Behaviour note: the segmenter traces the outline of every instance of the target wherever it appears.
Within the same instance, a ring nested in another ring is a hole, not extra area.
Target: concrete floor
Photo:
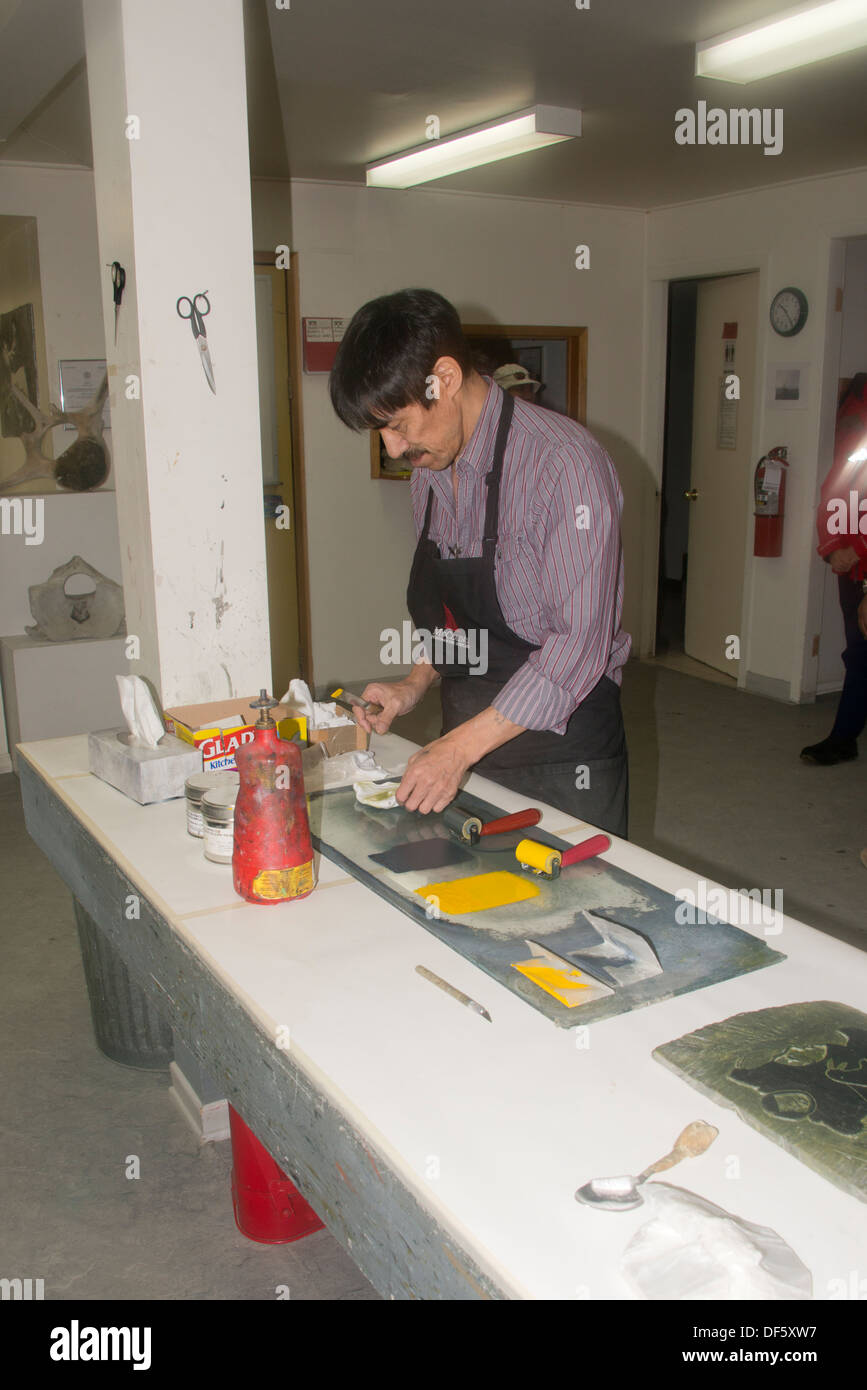
[[[0,1209],[4,1226],[0,1277],[44,1278],[46,1299],[268,1300],[284,1285],[297,1300],[374,1300],[378,1296],[325,1230],[292,1246],[268,1247],[247,1241],[234,1227],[230,1191],[230,1151],[227,1143],[200,1146],[168,1096],[168,1074],[130,1071],[105,1059],[93,1039],[69,893],[25,832],[15,776],[0,776],[0,865],[6,910],[0,923],[3,969],[0,979],[3,1112],[0,1136]],[[867,749],[858,762],[826,770],[800,763],[798,749],[828,733],[835,704],[833,697],[811,706],[786,706],[652,664],[630,663],[624,683],[624,706],[631,757],[631,840],[728,886],[783,889],[785,912],[862,947],[867,946],[867,874],[858,857],[867,840]],[[398,729],[421,742],[435,736],[440,725],[435,694]],[[142,1163],[138,1181],[125,1178],[126,1159],[135,1153]]]

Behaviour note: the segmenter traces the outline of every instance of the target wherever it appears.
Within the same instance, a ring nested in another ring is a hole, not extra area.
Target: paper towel
[[[155,704],[149,688],[141,677],[133,675],[116,675],[123,715],[130,733],[129,743],[133,746],[156,749],[165,732],[164,724]]]
[[[333,727],[347,726],[355,722],[352,719],[338,712],[338,708],[334,703],[324,702],[314,702],[308,685],[302,679],[294,679],[279,703],[292,706],[307,718],[309,728],[316,730]]]

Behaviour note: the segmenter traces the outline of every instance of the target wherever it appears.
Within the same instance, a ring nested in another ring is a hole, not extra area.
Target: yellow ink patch
[[[585,975],[577,969],[564,966],[560,968],[540,962],[538,957],[524,961],[513,963],[513,967],[528,979],[556,999],[567,1008],[576,1007],[611,991]]]
[[[466,878],[431,884],[415,890],[418,895],[427,900],[434,896],[437,900],[438,909],[447,914],[464,914],[504,906],[530,899],[539,895],[540,889],[535,884],[508,871],[499,871]]]

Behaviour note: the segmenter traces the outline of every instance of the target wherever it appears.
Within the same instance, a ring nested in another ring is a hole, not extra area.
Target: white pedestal
[[[0,666],[8,743],[13,766],[17,766],[15,745],[20,742],[85,733],[124,724],[115,677],[128,671],[124,637],[57,643],[16,635],[0,637]]]

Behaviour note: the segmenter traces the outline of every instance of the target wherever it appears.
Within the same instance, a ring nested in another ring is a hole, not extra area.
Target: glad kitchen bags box
[[[241,744],[251,742],[254,736],[253,728],[257,715],[250,705],[255,696],[169,708],[163,711],[168,731],[201,751],[203,771],[235,769],[235,751]],[[306,718],[288,705],[278,705],[269,712],[277,724],[279,735],[287,740],[297,733],[302,740],[307,737]]]

